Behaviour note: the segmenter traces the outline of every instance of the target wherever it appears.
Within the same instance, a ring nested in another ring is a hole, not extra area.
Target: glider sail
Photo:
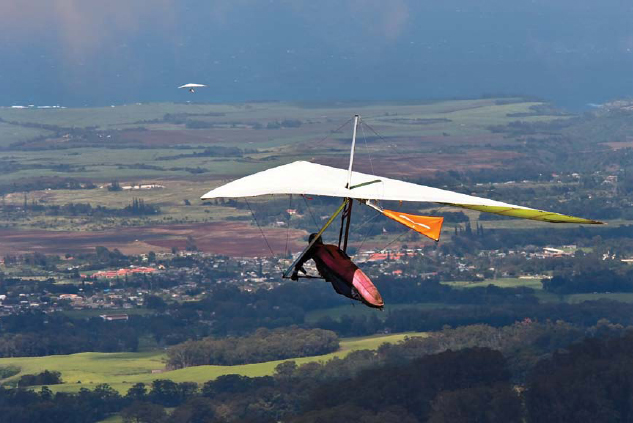
[[[554,223],[600,224],[602,222],[519,206],[450,191],[368,174],[346,170],[304,161],[297,161],[292,163],[273,168],[244,177],[214,189],[203,195],[201,199],[252,197],[261,195],[282,194],[314,195],[356,199],[363,202],[367,200],[384,200],[418,202],[431,202],[484,212]],[[394,219],[403,224],[402,220]]]

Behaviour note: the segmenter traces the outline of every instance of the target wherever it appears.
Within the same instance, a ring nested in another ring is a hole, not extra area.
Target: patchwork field
[[[118,248],[125,253],[160,251],[183,246],[188,235],[192,236],[201,251],[233,255],[268,255],[268,250],[247,211],[230,207],[204,206],[198,198],[212,188],[235,178],[297,160],[305,160],[342,167],[347,167],[352,116],[358,112],[366,124],[359,129],[355,169],[405,179],[429,177],[439,172],[500,168],[521,159],[523,153],[515,149],[517,141],[494,130],[495,126],[517,122],[546,122],[567,118],[542,103],[513,98],[409,103],[347,103],[325,104],[263,103],[239,104],[139,104],[90,109],[0,109],[0,192],[3,196],[0,219],[0,253],[37,251],[54,254],[86,250],[99,245]],[[161,214],[138,217],[105,217],[37,214],[22,210],[23,203],[49,207],[78,203],[115,208],[127,207],[136,197],[160,208]],[[265,234],[275,250],[284,250],[287,237],[294,249],[302,243],[308,228],[305,224],[289,231],[268,227]],[[158,189],[113,191],[106,189],[114,180],[122,186],[157,185]],[[67,179],[80,186],[95,184],[94,189],[69,189],[63,185]],[[521,221],[516,228],[538,227],[539,222]],[[367,247],[384,247],[383,241],[368,239]],[[486,222],[489,227],[503,227],[507,221]],[[477,219],[478,213],[470,213],[471,219]],[[241,218],[239,223],[226,220]]]

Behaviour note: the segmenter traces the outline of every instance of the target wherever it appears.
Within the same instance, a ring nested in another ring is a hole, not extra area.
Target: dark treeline
[[[547,291],[559,294],[588,293],[599,292],[633,292],[633,269],[622,274],[610,269],[596,269],[574,274],[557,275],[549,279],[542,279],[543,288]]]
[[[558,320],[569,322],[582,327],[588,327],[594,325],[602,319],[607,319],[615,323],[628,326],[633,324],[633,317],[628,315],[633,311],[633,305],[607,300],[602,300],[573,304],[562,304],[512,305],[462,307],[451,309],[447,308],[432,310],[404,309],[388,313],[384,325],[395,332],[439,330],[446,325],[453,327],[475,324],[486,324],[497,327],[508,325],[513,322],[528,319],[537,321]],[[336,325],[330,327],[322,321],[319,326],[332,330],[336,330]]]
[[[20,192],[28,192],[49,189],[68,189],[72,190],[85,189],[94,189],[98,187],[91,181],[86,179],[71,178],[52,176],[48,177],[26,178],[18,180],[5,184],[0,184],[0,194],[4,194]]]
[[[23,387],[41,385],[53,385],[62,383],[61,373],[56,371],[50,371],[46,370],[38,374],[29,374],[21,376],[17,383],[18,387]]]
[[[39,169],[49,169],[53,171],[69,173],[82,171],[82,172],[86,171],[86,166],[74,165],[64,163],[56,164],[46,164],[32,163],[28,164],[22,163],[12,160],[0,160],[0,171],[4,174],[8,174],[20,171]]]
[[[176,369],[193,366],[206,365],[234,365],[263,362],[298,357],[321,355],[336,351],[339,347],[339,343],[336,333],[321,329],[303,329],[296,327],[289,327],[272,330],[260,329],[250,336],[238,338],[234,337],[224,338],[206,338],[199,341],[189,341],[172,347],[167,351],[169,368]]]
[[[199,152],[195,152],[188,154],[183,154],[168,156],[161,156],[156,158],[156,160],[172,160],[185,158],[206,157],[243,157],[244,154],[256,153],[259,150],[253,149],[241,149],[237,147],[213,146],[211,147],[207,147],[203,150]]]
[[[200,386],[194,383],[156,380],[149,386],[138,382],[122,396],[107,385],[98,385],[94,390],[82,389],[77,394],[53,393],[46,387],[37,392],[20,389],[0,388],[0,422],[94,422],[118,412],[126,421],[162,423],[232,422],[269,423],[283,421],[302,423],[362,421],[372,423],[439,423],[475,421],[487,423],[546,423],[630,421],[629,395],[633,387],[633,332],[605,322],[587,331],[565,324],[523,322],[501,329],[479,326],[445,330],[428,338],[411,338],[395,345],[384,345],[375,351],[356,351],[341,359],[298,366],[291,361],[278,365],[273,376],[252,378],[236,375],[221,376]],[[164,408],[173,408],[169,416]]]
[[[136,351],[138,347],[139,337],[142,332],[133,325],[118,325],[111,322],[105,322],[100,318],[96,318],[85,321],[68,318],[62,315],[34,312],[2,317],[2,329],[0,333],[0,357],[35,356],[43,356],[57,354],[68,354],[89,351],[115,352],[122,351]]]
[[[541,361],[530,375],[526,394],[527,416],[529,422],[542,422],[555,421],[563,423],[570,422],[627,422],[633,420],[633,410],[631,406],[631,393],[633,389],[633,334],[629,332],[623,337],[615,337],[603,339],[588,339],[581,343],[574,345],[566,351],[557,352],[551,357]]]
[[[142,199],[138,198],[134,198],[132,203],[121,209],[110,208],[103,206],[97,206],[93,207],[90,203],[69,203],[62,205],[46,205],[38,203],[27,203],[23,206],[5,206],[3,210],[8,211],[12,209],[18,209],[32,213],[41,213],[48,216],[80,216],[103,217],[123,217],[153,215],[160,213],[160,208],[152,204],[148,204]]]
[[[473,348],[455,352],[449,351],[416,359],[405,364],[394,363],[375,369],[367,369],[350,379],[324,383],[313,391],[302,405],[300,415],[290,420],[295,423],[328,421],[333,422],[361,421],[380,422],[409,422],[468,421],[521,422],[522,415],[519,395],[512,387],[505,360],[501,353],[489,349]],[[461,416],[464,420],[457,420],[455,416]]]

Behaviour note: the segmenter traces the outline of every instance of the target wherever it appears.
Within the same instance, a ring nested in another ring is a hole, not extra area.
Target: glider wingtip
[[[581,224],[598,225],[606,225],[607,223],[600,221],[589,219],[583,219],[577,223]]]
[[[605,225],[608,223],[600,221],[591,219],[578,218],[581,220],[577,223],[581,224],[600,225]]]

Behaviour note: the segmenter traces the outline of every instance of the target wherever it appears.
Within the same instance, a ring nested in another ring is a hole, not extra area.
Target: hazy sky
[[[27,104],[100,105],[136,102],[192,99],[190,94],[174,88],[188,82],[206,83],[211,87],[194,98],[201,101],[287,100],[416,99],[475,96],[490,93],[537,95],[571,107],[633,95],[633,2],[610,0],[375,0],[35,0],[1,0],[0,5],[0,105]]]

